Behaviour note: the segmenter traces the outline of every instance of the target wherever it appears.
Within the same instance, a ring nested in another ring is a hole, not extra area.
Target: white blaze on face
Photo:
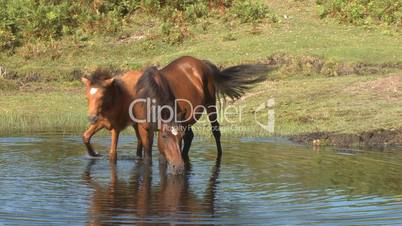
[[[99,90],[96,88],[91,88],[90,90],[90,94],[93,95]]]
[[[178,132],[176,128],[177,127],[173,127],[172,126],[171,131],[174,136],[177,136]]]

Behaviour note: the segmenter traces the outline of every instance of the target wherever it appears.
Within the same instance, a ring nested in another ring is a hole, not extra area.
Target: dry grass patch
[[[390,75],[392,76],[383,77],[370,81],[363,82],[359,82],[350,86],[344,89],[352,94],[363,94],[370,93],[378,97],[381,97],[387,100],[398,100],[402,98],[402,75]]]

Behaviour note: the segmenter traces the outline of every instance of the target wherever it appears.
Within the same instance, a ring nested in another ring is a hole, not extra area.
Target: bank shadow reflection
[[[196,184],[191,185],[190,181],[192,169],[191,163],[186,163],[186,173],[183,175],[170,175],[166,173],[167,169],[166,165],[159,164],[159,177],[153,181],[152,167],[139,161],[135,166],[130,175],[129,179],[119,179],[116,164],[110,164],[110,179],[108,183],[102,183],[92,176],[91,171],[97,160],[90,161],[87,166],[83,175],[84,182],[93,190],[89,204],[87,225],[115,225],[136,223],[136,225],[151,224],[173,224],[178,223],[193,224],[200,223],[214,216],[215,210],[216,189],[220,170],[220,158],[211,169],[211,174],[205,189],[202,193],[197,195],[194,191]]]

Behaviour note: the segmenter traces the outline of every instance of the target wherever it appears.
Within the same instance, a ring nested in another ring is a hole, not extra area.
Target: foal
[[[136,132],[137,138],[139,137],[137,125],[130,118],[129,111],[129,107],[136,95],[135,86],[142,73],[141,71],[131,71],[126,73],[120,77],[112,77],[110,71],[103,69],[98,69],[88,78],[83,77],[82,80],[86,87],[86,94],[88,102],[88,119],[91,125],[90,126],[83,135],[83,141],[86,146],[89,156],[94,157],[101,156],[91,147],[90,140],[95,133],[104,128],[111,131],[112,140],[108,158],[112,161],[116,161],[117,157],[117,145],[120,132],[130,125],[132,125]],[[141,139],[138,139],[137,148],[137,156],[142,157],[142,146]]]

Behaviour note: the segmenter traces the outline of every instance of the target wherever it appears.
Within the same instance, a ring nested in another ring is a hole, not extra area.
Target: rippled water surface
[[[135,141],[130,136],[122,137],[119,146],[119,159],[116,166],[110,165],[107,159],[92,161],[85,158],[85,151],[79,136],[39,136],[35,137],[0,137],[0,225],[56,225],[120,225],[126,223],[147,224],[265,224],[281,225],[308,224],[378,224],[383,225],[402,224],[402,150],[397,149],[378,152],[325,149],[317,150],[292,144],[282,140],[268,139],[228,139],[223,142],[224,154],[221,164],[216,165],[214,143],[210,140],[195,140],[191,150],[191,166],[182,177],[166,175],[165,168],[159,166],[158,153],[154,148],[154,159],[152,167],[134,159]],[[109,138],[96,138],[96,149],[104,154],[108,151]]]

